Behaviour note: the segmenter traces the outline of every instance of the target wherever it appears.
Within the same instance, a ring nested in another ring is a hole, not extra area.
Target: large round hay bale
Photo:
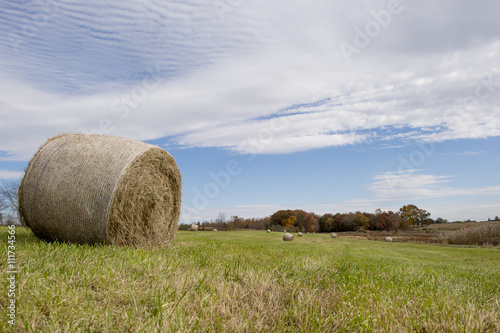
[[[285,233],[283,237],[283,241],[293,241],[293,237],[294,238],[292,234],[288,233]]]
[[[298,237],[302,237],[302,232],[298,232]]]
[[[196,224],[192,224],[190,228],[191,231],[197,231],[199,230],[199,226]]]
[[[269,229],[267,229],[267,233],[271,233],[271,230]]]
[[[65,134],[49,139],[37,152],[28,165],[19,190],[19,211],[21,219],[32,229],[35,235],[42,239],[94,244],[100,243],[109,244],[143,246],[162,246],[170,243],[176,233],[181,207],[181,176],[175,161],[171,155],[159,147],[130,139],[101,135]]]
[[[390,237],[386,237],[385,240],[387,242],[393,242],[393,239]]]
[[[336,238],[339,236],[335,233],[331,233],[330,235],[332,238]]]

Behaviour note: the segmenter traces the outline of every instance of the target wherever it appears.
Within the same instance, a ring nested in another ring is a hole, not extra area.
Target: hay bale
[[[271,230],[269,229],[267,229],[267,233],[271,233]]]
[[[287,233],[287,230],[285,229],[282,231],[285,233]]]
[[[28,165],[19,190],[19,212],[21,220],[32,229],[37,237],[51,241],[55,240],[91,244],[109,244],[143,246],[161,246],[169,244],[174,237],[177,229],[181,205],[181,176],[173,157],[163,149],[152,145],[130,139],[101,135],[65,134],[50,139],[39,149]]]
[[[393,239],[390,237],[386,237],[385,240],[387,242],[393,242]]]
[[[335,233],[331,233],[330,235],[332,238],[336,238],[339,236]]]
[[[216,230],[214,227],[213,232],[217,232],[217,228]]]
[[[293,241],[293,235],[289,233],[285,233],[283,237],[283,241]]]
[[[298,232],[298,237],[302,237],[302,232]]]
[[[192,224],[190,228],[191,231],[198,231],[199,229],[198,225],[196,224]]]

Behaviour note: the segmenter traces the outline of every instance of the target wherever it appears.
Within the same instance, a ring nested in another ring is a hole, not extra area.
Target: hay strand
[[[30,162],[26,171],[19,190],[19,215],[40,239],[53,240],[92,244],[104,243],[109,244],[143,246],[161,246],[168,245],[175,235],[180,214],[181,196],[181,176],[173,157],[161,148],[138,141],[118,137],[99,135],[65,134],[50,139],[41,147]]]

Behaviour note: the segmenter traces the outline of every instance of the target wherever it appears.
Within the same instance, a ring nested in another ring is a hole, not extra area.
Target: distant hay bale
[[[287,233],[287,230],[285,229],[282,231],[285,233]]]
[[[164,150],[158,147],[130,139],[101,135],[65,134],[50,139],[39,149],[28,165],[19,190],[19,212],[21,220],[41,239],[93,244],[108,244],[142,246],[167,246],[174,238],[178,223],[181,205],[181,176],[174,158]]]
[[[285,233],[283,237],[283,241],[293,241],[293,237],[294,238],[292,234],[288,233]]]
[[[393,242],[393,239],[390,237],[386,237],[385,240],[385,242]]]
[[[190,228],[191,231],[198,231],[199,228],[197,224],[192,224]]]
[[[213,232],[217,232],[217,228],[216,230],[214,227]]]
[[[298,237],[302,237],[302,232],[298,232]]]
[[[335,233],[331,233],[330,235],[332,238],[336,238],[339,236]]]
[[[269,229],[267,229],[267,233],[271,233],[271,230]]]

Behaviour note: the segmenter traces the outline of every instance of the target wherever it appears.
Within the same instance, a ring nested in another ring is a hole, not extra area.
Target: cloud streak
[[[445,1],[434,3],[401,1],[405,9],[348,65],[338,46],[342,41],[351,41],[357,28],[374,18],[371,12],[386,8],[386,1],[355,1],[348,4],[294,1],[248,1],[225,13],[222,22],[212,3],[197,1],[103,1],[49,0],[10,3],[0,13],[0,28],[8,33],[0,36],[1,77],[0,82],[0,150],[13,158],[26,159],[46,138],[61,132],[102,130],[103,119],[110,119],[109,133],[144,140],[168,138],[169,143],[184,147],[218,147],[245,154],[282,154],[334,146],[353,145],[366,142],[407,141],[440,141],[464,138],[486,138],[500,135],[500,68],[497,63],[500,52],[499,23],[494,13],[500,11],[500,5],[492,2]],[[149,76],[152,67],[160,84],[151,89],[123,116],[114,101],[130,93]],[[279,130],[268,131],[272,118],[284,124]],[[21,42],[15,49],[12,38]],[[459,27],[463,31],[457,39],[456,31]]]
[[[19,172],[7,170],[1,170],[0,168],[0,179],[20,179],[24,174],[23,172]]]
[[[437,198],[445,198],[459,196],[469,196],[496,195],[500,194],[500,185],[496,185],[476,188],[461,188],[444,185],[453,182],[453,176],[441,176],[420,174],[418,170],[410,170],[402,172],[387,172],[374,177],[374,182],[368,184],[368,189],[374,193],[373,200],[379,202],[401,200],[415,200]]]

